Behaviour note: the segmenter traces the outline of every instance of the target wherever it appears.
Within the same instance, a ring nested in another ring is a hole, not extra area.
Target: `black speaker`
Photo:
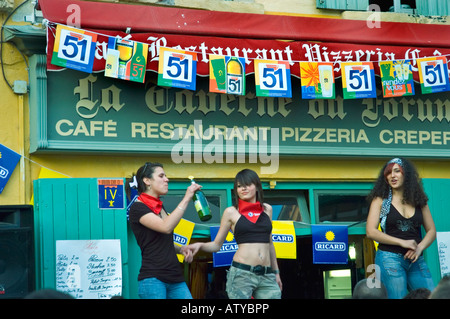
[[[25,206],[0,206],[0,299],[22,298],[35,289],[34,252],[33,227],[33,215],[32,206],[27,205]]]

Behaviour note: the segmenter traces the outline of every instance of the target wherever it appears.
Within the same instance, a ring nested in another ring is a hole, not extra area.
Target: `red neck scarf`
[[[247,202],[239,199],[238,204],[239,209],[239,213],[249,220],[251,222],[255,224],[263,211],[263,207],[260,202],[252,203]]]
[[[138,200],[142,202],[154,212],[155,214],[159,215],[162,208],[162,201],[158,198],[156,198],[152,196],[145,193],[141,193],[138,198]]]

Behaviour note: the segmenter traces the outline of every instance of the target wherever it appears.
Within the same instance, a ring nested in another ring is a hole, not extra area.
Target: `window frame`
[[[265,190],[264,195],[265,200],[272,198],[295,198],[300,211],[301,221],[300,223],[310,223],[311,221],[309,208],[306,201],[307,191],[302,189],[282,190]]]
[[[342,225],[353,225],[357,226],[359,224],[364,224],[365,228],[365,223],[361,221],[326,221],[320,222],[320,212],[319,195],[342,195],[340,196],[348,195],[350,196],[355,195],[359,195],[367,197],[369,190],[365,189],[350,189],[346,190],[334,189],[323,189],[321,190],[314,190],[314,198],[316,210],[315,211],[316,216],[317,224],[327,224],[332,223],[337,225],[341,224]]]

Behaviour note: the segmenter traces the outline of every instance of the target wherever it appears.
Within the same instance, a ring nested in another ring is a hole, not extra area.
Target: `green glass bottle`
[[[194,194],[193,199],[194,205],[200,219],[203,222],[210,220],[212,216],[210,209],[209,204],[203,192],[199,190]],[[195,183],[194,177],[193,176],[189,176],[191,183]]]

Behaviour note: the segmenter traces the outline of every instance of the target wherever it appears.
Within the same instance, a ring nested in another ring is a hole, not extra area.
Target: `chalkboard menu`
[[[56,242],[56,289],[70,294],[77,299],[108,299],[114,296],[122,295],[122,264],[121,257],[120,240],[61,240]]]

